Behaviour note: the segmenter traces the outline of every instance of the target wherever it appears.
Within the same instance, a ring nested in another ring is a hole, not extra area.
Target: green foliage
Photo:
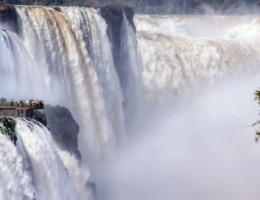
[[[260,105],[260,90],[258,90],[260,89],[256,90],[254,94],[255,94],[255,99],[258,103],[259,107]],[[260,140],[260,131],[258,130],[257,129],[255,136],[255,142],[257,142],[257,144]],[[253,124],[251,125],[254,126],[255,126],[260,124],[260,120],[258,120]]]
[[[16,137],[15,131],[16,121],[14,119],[5,117],[1,117],[0,120],[0,132],[2,132],[2,134],[9,136],[11,138]]]
[[[3,2],[13,4],[36,5],[46,5],[50,6],[59,5],[67,5],[78,6],[93,5],[116,4],[131,5],[136,7],[136,9],[142,10],[143,8],[147,6],[154,7],[163,7],[166,9],[170,6],[174,8],[180,7],[178,8],[183,9],[188,6],[187,5],[194,8],[194,9],[198,6],[205,4],[211,5],[214,8],[221,8],[233,5],[234,4],[242,4],[240,3],[249,4],[256,4],[254,5],[260,4],[260,0],[0,0],[0,2]]]
[[[2,134],[7,135],[9,136],[10,134],[10,130],[5,127],[0,127],[0,132],[1,130]]]
[[[260,89],[256,90],[254,94],[255,94],[255,100],[257,100],[259,105],[260,105],[260,90],[258,90]]]
[[[0,104],[5,104],[7,101],[5,98],[0,98]]]
[[[217,13],[221,12],[229,14],[233,12],[230,10],[236,11],[237,7],[239,11],[241,5],[252,6],[250,7],[260,6],[260,0],[0,0],[0,2],[3,2],[18,5],[32,5],[55,6],[85,6],[89,7],[94,6],[103,6],[107,5],[112,6],[117,5],[126,6],[130,6],[134,8],[136,13],[159,14],[193,14],[191,13],[197,14],[201,14],[205,13],[205,5],[211,6]]]

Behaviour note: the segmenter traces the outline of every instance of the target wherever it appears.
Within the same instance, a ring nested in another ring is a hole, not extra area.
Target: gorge
[[[259,53],[260,17],[256,15],[223,16],[219,15],[202,16],[186,15],[145,15],[135,14],[131,8],[111,7],[92,8],[70,7],[12,6],[4,4],[0,6],[0,96],[10,99],[41,99],[48,104],[63,106],[69,109],[79,128],[78,142],[81,161],[56,145],[47,128],[33,121],[18,118],[16,130],[18,137],[17,148],[0,133],[0,167],[0,199],[58,199],[89,199],[108,200],[164,200],[171,199],[182,200],[249,199],[256,200],[260,193],[258,174],[260,162],[259,147],[253,141],[253,130],[246,127],[257,119],[257,106],[253,99],[254,90],[259,86]]]

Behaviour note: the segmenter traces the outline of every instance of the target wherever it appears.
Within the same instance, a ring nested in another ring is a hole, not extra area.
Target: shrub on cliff
[[[260,90],[259,89],[255,91],[255,99],[258,103],[260,106]],[[260,140],[260,130],[258,130],[260,129],[256,130],[255,137],[255,142],[257,142],[257,144]],[[253,124],[251,125],[254,126],[255,126],[260,124],[260,120],[258,120]]]

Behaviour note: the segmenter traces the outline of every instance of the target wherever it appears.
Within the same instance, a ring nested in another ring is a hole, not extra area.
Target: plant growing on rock
[[[255,94],[255,99],[258,103],[260,107],[260,89],[257,89],[254,94]],[[256,142],[258,143],[260,140],[260,130],[258,130],[260,129],[256,130],[255,141]],[[258,120],[253,124],[251,125],[254,126],[255,126],[260,124],[260,120]]]

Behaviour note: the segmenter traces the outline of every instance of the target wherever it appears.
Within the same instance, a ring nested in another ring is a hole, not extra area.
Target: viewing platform
[[[31,117],[32,115],[33,110],[44,109],[44,105],[43,101],[39,100],[34,100],[22,101],[22,100],[18,102],[12,102],[14,101],[8,102],[0,103],[0,116],[15,117]]]

